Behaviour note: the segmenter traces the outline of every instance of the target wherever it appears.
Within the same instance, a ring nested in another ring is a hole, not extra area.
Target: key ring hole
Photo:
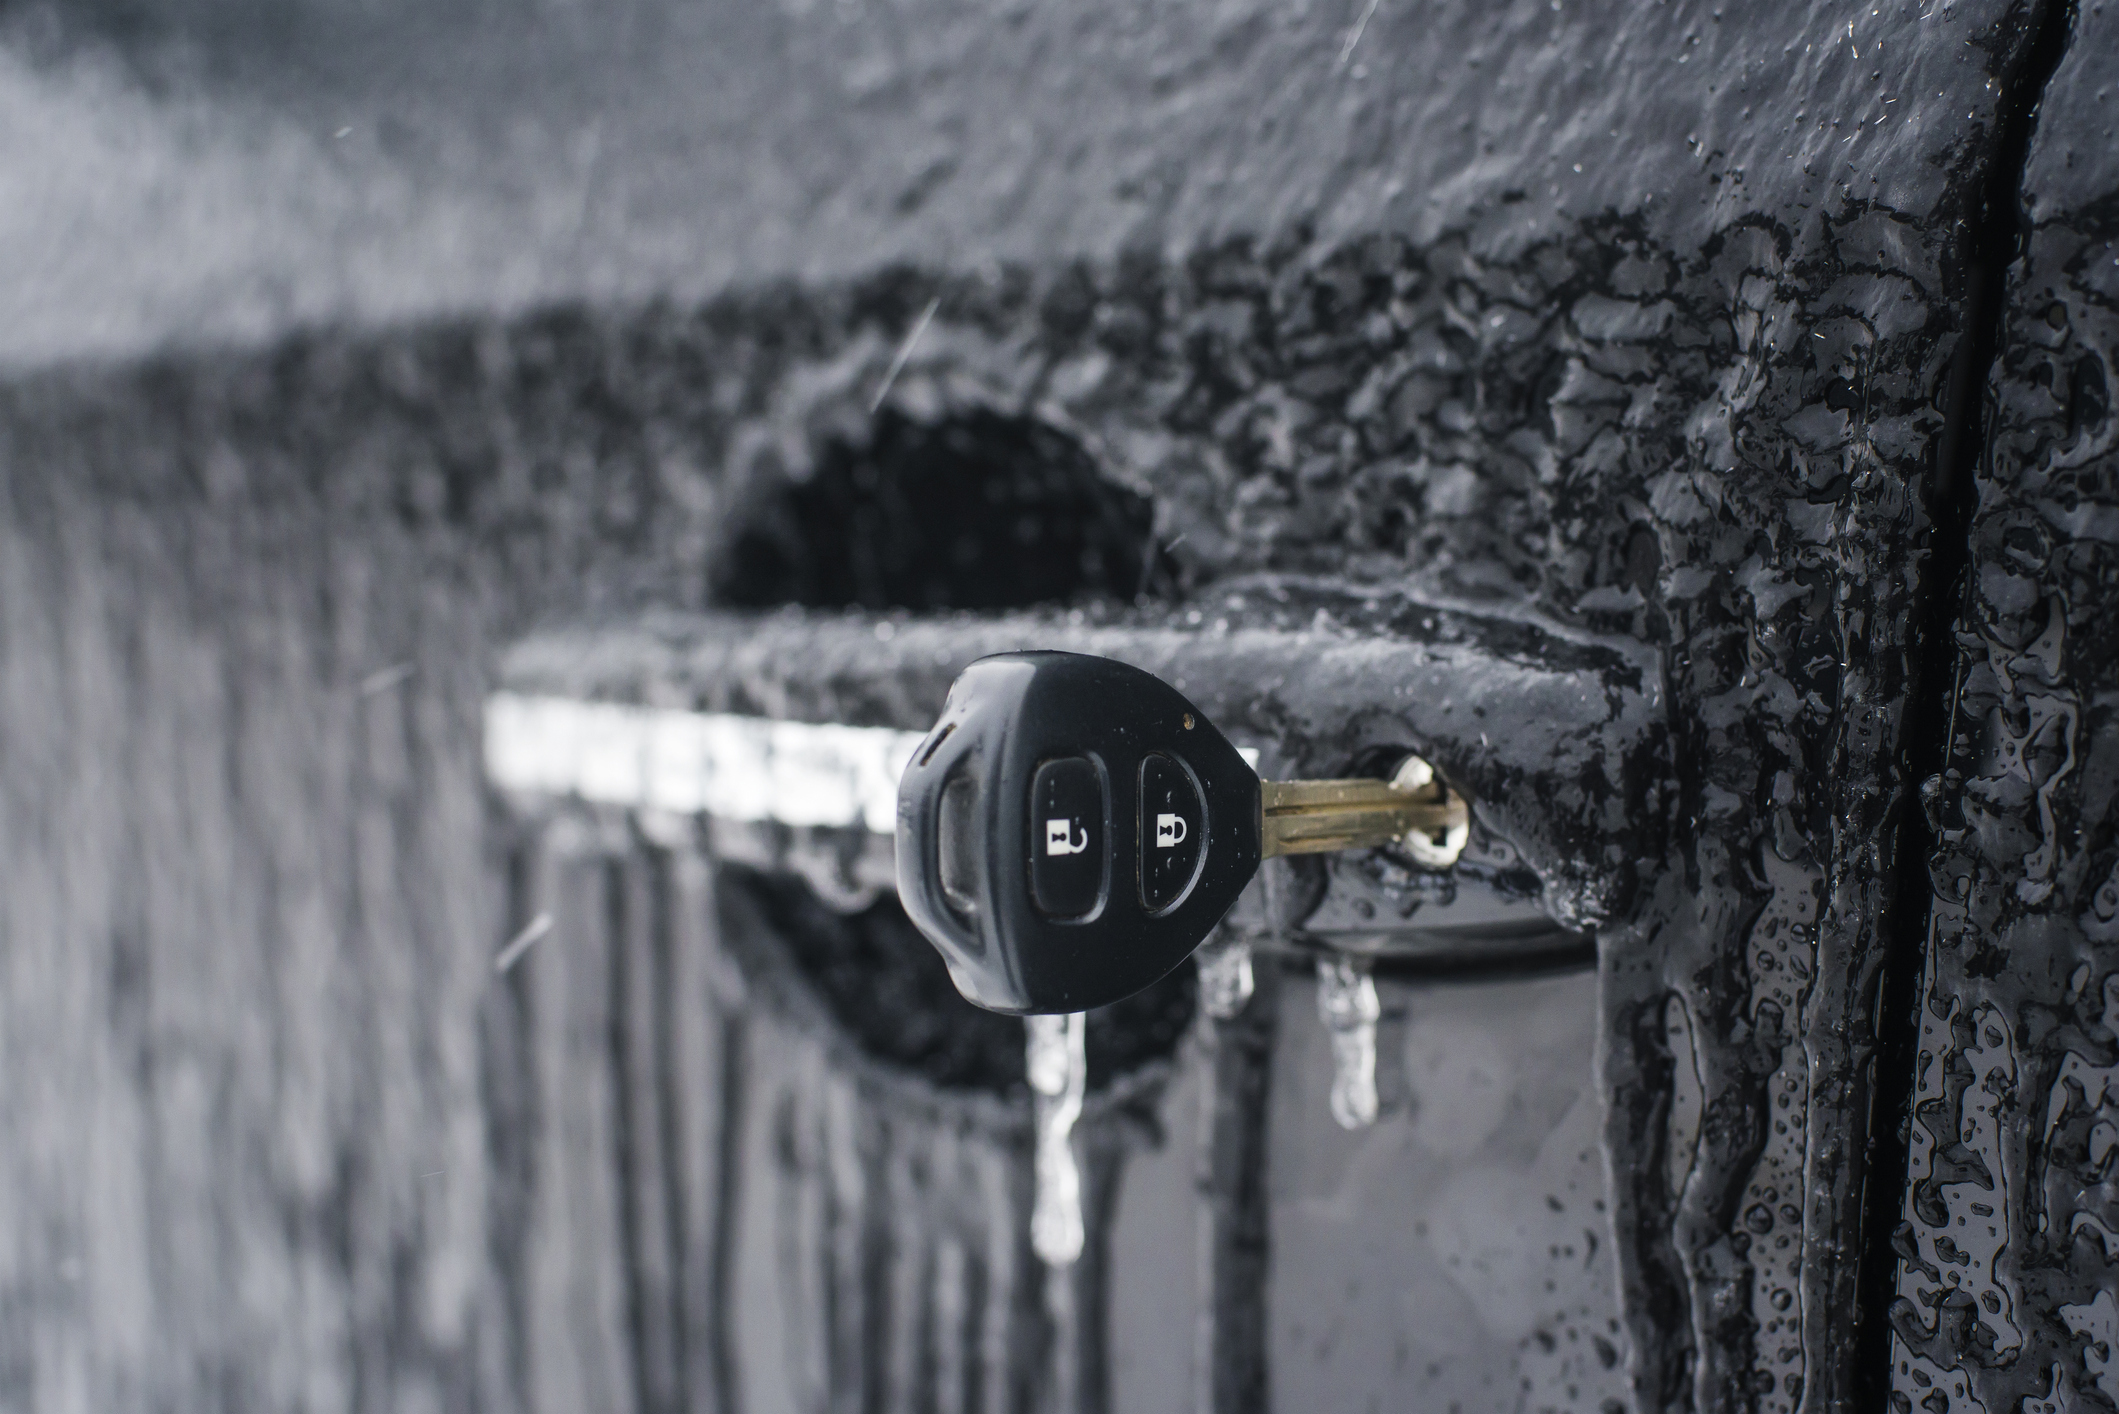
[[[955,732],[957,725],[954,721],[942,726],[940,730],[934,734],[919,756],[918,765],[923,768],[928,765],[944,743]]]

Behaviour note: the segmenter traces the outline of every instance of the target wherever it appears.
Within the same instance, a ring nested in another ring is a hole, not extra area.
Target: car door
[[[2110,373],[2109,23],[2094,6],[1332,5],[633,4],[608,9],[34,5],[0,18],[0,92],[15,115],[0,350],[3,925],[0,1391],[23,1407],[680,1409],[2036,1409],[2113,1404],[2111,886],[2103,637]],[[1473,802],[1467,862],[1442,872],[1388,849],[1268,868],[1192,965],[1087,1021],[1080,1117],[1032,1086],[1023,1025],[965,1007],[891,895],[890,775],[965,663],[1018,646],[1096,651],[1162,674],[1278,778],[1366,771],[1416,752]],[[1078,1257],[1040,1255],[1039,1213],[1081,1222]]]

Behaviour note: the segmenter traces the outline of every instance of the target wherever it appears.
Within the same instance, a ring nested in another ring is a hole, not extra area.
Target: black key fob
[[[1114,660],[1041,650],[998,655],[973,662],[953,685],[942,716],[903,774],[899,791],[896,864],[901,899],[910,917],[943,954],[959,991],[982,1008],[1017,1014],[1080,1012],[1115,1002],[1151,984],[1182,963],[1230,909],[1260,861],[1260,784],[1256,773],[1193,705],[1160,679]]]

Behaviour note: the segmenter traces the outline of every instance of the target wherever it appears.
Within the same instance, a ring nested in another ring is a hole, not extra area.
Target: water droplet
[[[1032,1246],[1041,1260],[1054,1267],[1070,1266],[1080,1255],[1084,1241],[1080,1173],[1071,1145],[1071,1133],[1080,1115],[1086,1090],[1085,1015],[1079,1014],[1036,1016],[1025,1018],[1026,1070],[1036,1099],[1035,1195],[1031,1223]]]
[[[1380,1017],[1380,1003],[1372,977],[1351,958],[1337,956],[1320,959],[1317,970],[1319,1015],[1330,1032],[1335,1072],[1330,1093],[1331,1114],[1340,1126],[1352,1131],[1375,1123],[1379,1107],[1376,1079],[1376,1024]]]
[[[1243,939],[1216,938],[1206,943],[1196,952],[1200,1003],[1210,1018],[1220,1021],[1233,1019],[1243,1011],[1255,990],[1251,945]]]

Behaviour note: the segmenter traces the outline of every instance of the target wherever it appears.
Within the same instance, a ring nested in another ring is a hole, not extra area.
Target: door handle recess
[[[1231,925],[1388,958],[1469,961],[1540,951],[1617,913],[1635,888],[1634,861],[1656,854],[1639,820],[1614,816],[1610,801],[1647,798],[1660,774],[1660,671],[1642,649],[1543,624],[1396,598],[1305,589],[1277,580],[1162,613],[1050,611],[979,617],[871,617],[839,613],[647,614],[625,623],[557,627],[529,636],[504,656],[486,713],[488,777],[509,794],[703,816],[721,857],[793,869],[824,886],[825,899],[854,907],[890,885],[896,781],[963,667],[986,654],[1038,646],[1118,658],[1164,678],[1210,715],[1268,778],[1380,775],[1415,752],[1475,803],[1470,839],[1455,869],[1435,875],[1386,851],[1268,865],[1290,871],[1277,886],[1253,883]]]

